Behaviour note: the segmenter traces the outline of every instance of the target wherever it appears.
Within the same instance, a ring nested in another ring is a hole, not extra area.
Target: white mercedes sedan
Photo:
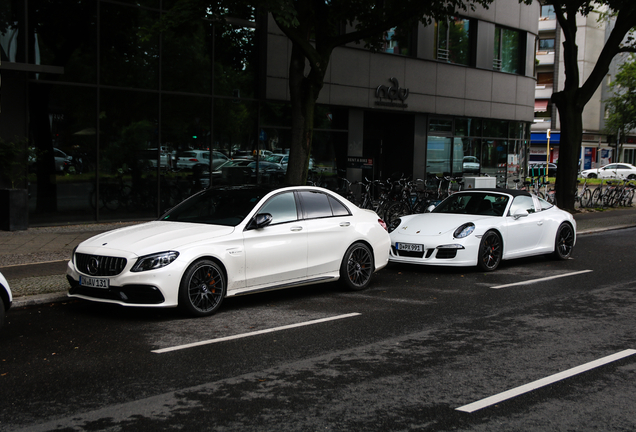
[[[391,240],[390,262],[448,266],[475,266],[484,271],[494,271],[502,260],[538,255],[550,254],[557,259],[564,260],[569,258],[576,241],[576,223],[571,214],[525,191],[500,189],[478,189],[454,193],[443,201],[429,213],[404,216],[392,222],[389,228]]]
[[[390,239],[384,223],[373,211],[361,209],[337,194],[325,189],[305,186],[278,188],[252,185],[207,189],[187,199],[155,221],[106,232],[82,242],[74,251],[67,270],[67,278],[71,286],[68,296],[128,306],[179,307],[193,316],[207,316],[217,311],[225,297],[339,280],[349,289],[360,290],[369,286],[373,273],[388,265]]]

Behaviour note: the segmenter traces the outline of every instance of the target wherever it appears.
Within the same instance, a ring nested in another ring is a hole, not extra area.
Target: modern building
[[[537,79],[535,97],[535,118],[531,130],[530,161],[559,162],[560,122],[558,112],[550,100],[553,92],[563,90],[565,81],[564,62],[562,52],[562,33],[551,5],[540,5],[539,36],[536,55],[537,61]],[[612,162],[621,161],[631,163],[635,162],[636,137],[626,137],[626,142],[619,154],[604,131],[605,111],[604,101],[610,96],[610,84],[617,71],[622,58],[618,57],[614,61],[606,80],[599,88],[586,106],[583,113],[583,130],[581,158],[581,169],[594,168]],[[577,15],[577,26],[578,64],[582,82],[589,76],[609,34],[613,23],[599,20],[599,13],[595,10],[586,17]]]
[[[203,19],[161,34],[147,32],[171,1],[149,0],[128,3],[99,0],[76,2],[32,2],[17,0],[9,3],[0,35],[2,86],[0,137],[6,140],[27,137],[33,150],[29,165],[29,217],[32,225],[153,218],[185,196],[206,185],[196,171],[175,171],[174,158],[184,150],[217,150],[229,155],[284,153],[290,148],[290,119],[288,70],[291,45],[269,15],[253,11],[222,23]],[[358,44],[335,49],[319,100],[312,154],[313,164],[327,176],[346,176],[349,180],[386,178],[395,173],[420,179],[430,175],[490,175],[502,186],[524,173],[535,109],[535,47],[538,31],[539,4],[525,5],[514,1],[496,0],[488,10],[479,8],[431,25],[388,31],[385,52],[373,53]],[[232,170],[225,170],[201,176],[220,182],[277,181],[276,177],[264,171],[257,176],[235,176]],[[62,157],[63,170],[55,171],[55,152]]]

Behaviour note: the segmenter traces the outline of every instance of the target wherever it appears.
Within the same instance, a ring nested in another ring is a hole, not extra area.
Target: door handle
[[[341,222],[339,225],[342,227],[346,227],[350,226],[350,222]]]
[[[302,226],[293,226],[289,229],[292,231],[302,231]]]

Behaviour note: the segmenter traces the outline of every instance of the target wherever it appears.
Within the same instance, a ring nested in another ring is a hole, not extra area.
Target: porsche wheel
[[[498,267],[502,259],[503,247],[503,243],[500,236],[495,231],[488,231],[483,236],[480,243],[478,255],[478,261],[477,265],[480,270],[488,272],[493,271]]]
[[[348,289],[356,291],[367,288],[371,280],[374,270],[373,255],[368,246],[362,243],[355,243],[346,251],[340,269],[340,279]]]
[[[192,264],[186,271],[181,281],[179,293],[179,306],[187,313],[194,316],[207,316],[211,315],[218,310],[226,293],[227,285],[223,271],[218,264],[210,260],[203,259]]]
[[[555,249],[553,255],[555,259],[561,260],[565,260],[569,258],[572,252],[574,243],[574,233],[573,229],[571,225],[567,223],[563,223],[558,228],[555,240]]]

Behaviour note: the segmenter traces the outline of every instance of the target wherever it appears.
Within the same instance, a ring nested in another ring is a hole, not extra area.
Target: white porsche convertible
[[[390,262],[396,262],[429,265],[460,266],[477,266],[484,271],[494,271],[502,260],[545,254],[550,254],[557,259],[564,260],[569,258],[576,241],[576,223],[571,214],[525,191],[500,189],[483,189],[458,192],[448,197],[429,213],[404,216],[392,222],[389,227],[391,242]]]
[[[340,279],[350,290],[361,290],[368,286],[374,272],[387,266],[390,242],[385,223],[373,211],[360,209],[336,193],[316,187],[291,187],[276,189],[260,186],[238,186],[205,190],[187,199],[156,221],[119,229],[95,236],[78,245],[67,268],[67,278],[71,286],[69,296],[95,301],[113,303],[127,306],[180,307],[194,316],[210,315],[218,309],[224,297],[331,281]]]

